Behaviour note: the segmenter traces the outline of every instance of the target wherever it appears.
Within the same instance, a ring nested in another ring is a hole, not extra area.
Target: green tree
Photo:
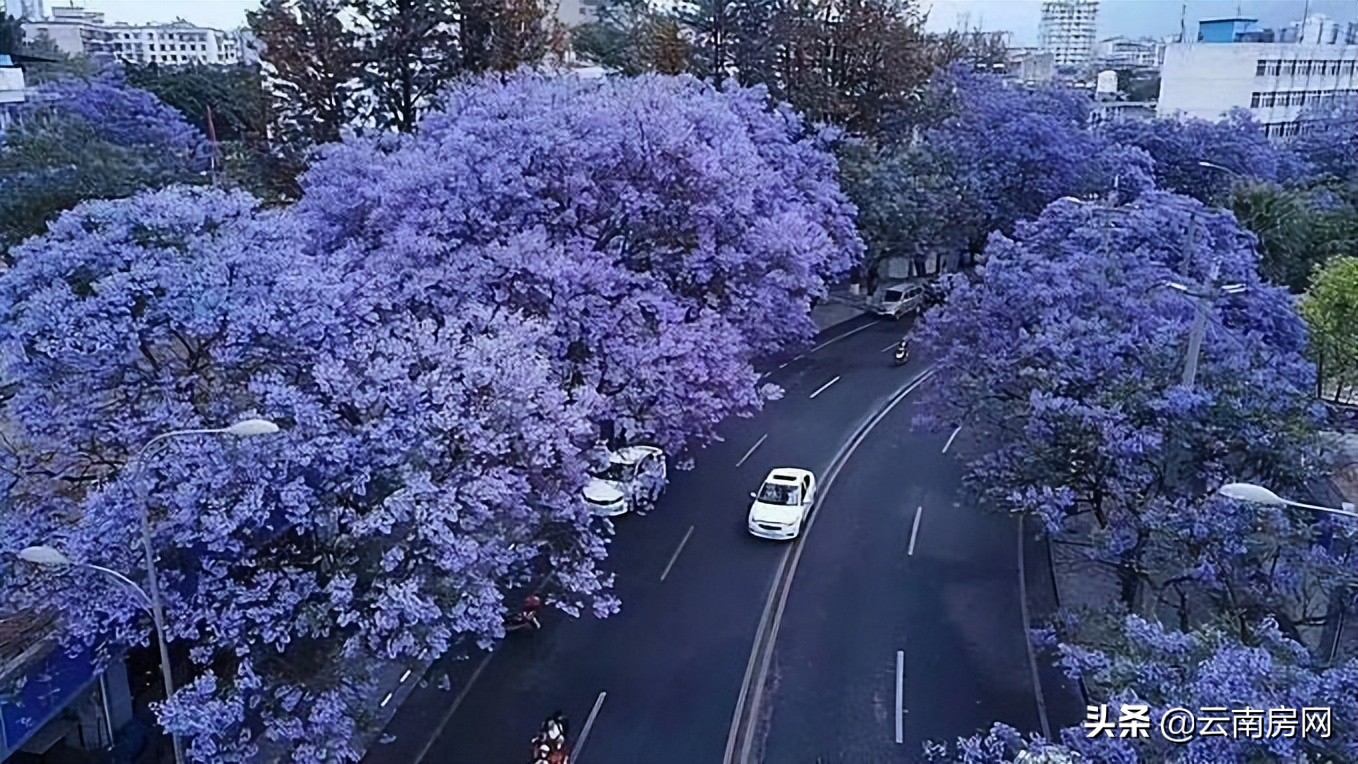
[[[20,20],[7,14],[0,14],[0,55],[12,55],[21,52],[24,39],[24,34]]]
[[[550,56],[563,54],[567,46],[565,28],[555,19],[554,6],[549,0],[457,0],[456,6],[458,48],[457,54],[461,71],[474,74],[486,72],[509,72],[524,66],[536,66]]]
[[[1358,393],[1358,257],[1338,257],[1327,262],[1317,273],[1301,303],[1301,312],[1309,324],[1311,332],[1311,350],[1318,366],[1320,394],[1331,401],[1352,400]]]
[[[1266,182],[1237,186],[1232,199],[1232,207],[1238,219],[1258,237],[1262,258],[1261,267],[1267,280],[1300,293],[1306,289],[1315,268],[1335,256],[1356,253],[1358,246],[1358,211],[1334,194],[1324,189],[1286,188]]]
[[[597,19],[580,25],[571,31],[571,44],[574,51],[583,59],[624,75],[632,76],[646,72],[658,72],[664,74],[678,74],[690,70],[692,51],[679,22],[674,16],[655,11],[647,0],[603,0],[598,7]]]
[[[242,66],[195,65],[166,67],[152,64],[127,66],[129,83],[148,91],[183,114],[187,121],[207,135],[209,110],[217,144],[215,149],[221,170],[230,184],[244,188],[265,201],[278,202],[295,196],[294,181],[296,169],[283,163],[269,140],[269,127],[273,119],[272,102],[264,87],[264,77],[258,69]]]

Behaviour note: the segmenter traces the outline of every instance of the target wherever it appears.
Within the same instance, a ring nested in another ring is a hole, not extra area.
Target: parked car
[[[873,307],[878,314],[898,319],[909,313],[918,313],[923,310],[926,293],[923,286],[916,283],[903,283],[886,287],[882,290]]]
[[[594,515],[612,517],[632,511],[649,509],[656,502],[666,486],[667,470],[664,452],[659,447],[635,444],[610,453],[608,467],[594,474],[581,492]]]
[[[749,509],[747,525],[750,534],[763,538],[775,540],[793,540],[800,535],[804,522],[814,503],[816,491],[816,479],[813,473],[807,470],[795,468],[776,468],[770,472],[757,492],[749,494],[754,501]]]

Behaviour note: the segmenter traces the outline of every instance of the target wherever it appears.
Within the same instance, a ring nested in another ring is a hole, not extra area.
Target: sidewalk
[[[1041,628],[1047,620],[1061,605],[1054,568],[1053,551],[1050,540],[1042,536],[1032,518],[1026,518],[1022,524],[1023,544],[1024,582],[1032,628]],[[1038,676],[1052,735],[1059,740],[1059,730],[1077,725],[1084,718],[1086,702],[1083,689],[1080,683],[1070,678],[1054,663],[1055,657],[1039,650],[1037,654]]]
[[[823,330],[852,319],[869,311],[865,296],[851,294],[847,285],[831,287],[825,298],[810,311],[818,330]]]

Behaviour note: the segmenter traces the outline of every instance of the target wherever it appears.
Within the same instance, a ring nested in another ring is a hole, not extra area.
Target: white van
[[[922,285],[907,283],[900,283],[883,288],[874,304],[874,309],[879,315],[888,316],[894,319],[898,319],[909,313],[919,314],[924,309],[925,291]]]

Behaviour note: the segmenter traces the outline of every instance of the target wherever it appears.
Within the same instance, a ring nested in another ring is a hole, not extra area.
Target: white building
[[[560,0],[556,14],[558,20],[567,26],[575,26],[597,20],[599,0]]]
[[[1083,66],[1092,59],[1094,53],[1098,0],[1045,0],[1042,6],[1042,13],[1039,31],[1039,48],[1053,54],[1055,66]]]
[[[45,15],[43,7],[43,0],[5,0],[4,11],[9,16],[23,20],[30,20],[34,21],[43,19]]]
[[[1237,107],[1248,110],[1272,138],[1294,135],[1301,129],[1301,116],[1306,107],[1327,104],[1358,95],[1358,45],[1263,42],[1253,41],[1270,33],[1253,30],[1240,34],[1242,19],[1230,19],[1237,31],[1225,37],[1235,41],[1180,43],[1168,45],[1162,67],[1158,116],[1218,120]],[[1208,22],[1202,22],[1199,39],[1222,39],[1222,35],[1206,30]]]
[[[71,55],[105,54],[129,62],[169,65],[200,64],[234,64],[242,62],[241,40],[234,34],[197,26],[181,19],[163,24],[134,25],[105,22],[104,14],[77,7],[52,7],[52,17],[47,20],[24,24],[25,33],[31,39],[47,36],[62,51]]]
[[[0,131],[8,128],[13,118],[13,110],[26,100],[27,90],[23,70],[14,64],[8,55],[0,54]]]
[[[1124,37],[1113,37],[1102,40],[1096,45],[1095,56],[1100,65],[1116,68],[1154,68],[1159,66],[1165,45],[1157,40],[1147,38],[1139,39],[1132,39]]]

